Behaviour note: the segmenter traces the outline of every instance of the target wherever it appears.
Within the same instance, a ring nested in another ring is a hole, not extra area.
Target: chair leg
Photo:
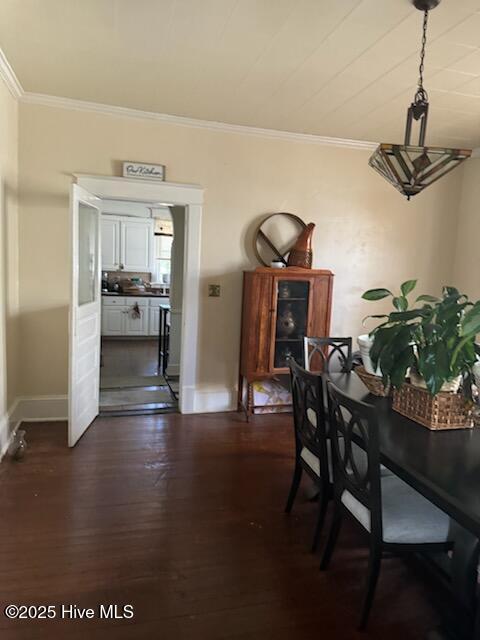
[[[290,513],[299,487],[302,475],[303,470],[301,464],[296,460],[294,472],[291,486],[286,505],[285,510],[286,513]]]
[[[339,508],[335,505],[332,521],[328,538],[321,561],[320,568],[322,570],[326,570],[328,567],[337,541],[341,526],[342,520],[342,515]]]
[[[358,626],[359,631],[365,630],[367,625],[368,620],[374,597],[381,566],[382,553],[380,548],[376,546],[372,546],[370,550],[368,574],[367,579],[367,586],[361,618],[359,628]]]
[[[312,545],[311,552],[315,553],[317,549],[320,536],[323,526],[328,505],[329,498],[328,493],[328,487],[321,485],[318,497],[318,511],[317,518]]]

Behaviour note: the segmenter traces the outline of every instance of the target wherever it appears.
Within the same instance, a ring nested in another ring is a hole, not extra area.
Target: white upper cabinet
[[[153,264],[153,219],[136,219],[120,216],[102,215],[102,269],[107,271],[118,270],[130,272],[151,272]]]
[[[106,216],[102,216],[101,223],[101,241],[102,263],[102,270],[112,271],[119,269],[120,259],[120,221]]]
[[[134,220],[129,220],[121,223],[121,244],[123,269],[127,271],[134,271],[138,272],[151,271],[152,261],[153,225],[151,220],[144,221]]]

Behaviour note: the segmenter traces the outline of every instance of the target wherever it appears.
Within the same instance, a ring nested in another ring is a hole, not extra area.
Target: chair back
[[[304,337],[305,369],[309,371],[321,371],[327,373],[331,370],[335,370],[343,372],[350,372],[352,369],[352,337]]]
[[[330,381],[327,381],[328,403],[334,482],[334,491],[336,499],[341,500],[346,490],[369,511],[370,531],[374,536],[382,536],[382,518],[381,483],[378,423],[374,406],[353,399],[346,395]]]
[[[303,446],[311,451],[318,457],[320,464],[320,475],[325,478],[329,478],[328,469],[327,445],[325,416],[323,381],[321,374],[311,373],[302,368],[293,358],[289,358],[288,362],[290,370],[294,426],[297,451],[298,456]]]

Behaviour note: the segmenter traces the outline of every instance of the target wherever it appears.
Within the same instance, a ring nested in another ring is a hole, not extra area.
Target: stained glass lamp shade
[[[455,168],[462,162],[471,156],[471,150],[405,145],[382,143],[377,148],[369,160],[369,165],[379,173],[399,191],[409,199]]]
[[[423,85],[423,77],[428,17],[429,10],[435,8],[441,0],[412,0],[415,7],[424,12],[422,44],[420,60],[418,85],[413,102],[408,109],[404,145],[397,144],[381,143],[370,158],[369,165],[379,173],[401,193],[409,199],[445,175],[471,156],[472,151],[467,149],[432,147],[425,146],[425,140],[429,106],[428,95]],[[419,123],[419,141],[417,147],[411,144],[412,125],[415,120]]]

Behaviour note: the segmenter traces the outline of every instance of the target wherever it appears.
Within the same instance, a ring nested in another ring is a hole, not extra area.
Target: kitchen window
[[[171,274],[171,254],[173,239],[173,234],[171,231],[171,221],[165,221],[157,220],[155,225],[154,246],[154,265],[153,282],[156,284],[169,285]]]

